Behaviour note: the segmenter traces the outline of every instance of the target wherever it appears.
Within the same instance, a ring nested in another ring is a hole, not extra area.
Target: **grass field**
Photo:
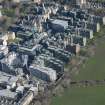
[[[64,94],[62,95],[64,96],[58,97],[54,97],[52,104],[53,105],[105,105],[105,87],[95,87],[81,88],[75,88],[77,87],[66,90]]]
[[[100,86],[95,87],[86,87],[88,88],[80,87],[81,88],[77,87],[71,87],[70,89],[66,90],[65,91],[62,96],[53,97],[52,104],[50,105],[105,105],[105,86]],[[94,57],[90,58],[89,59],[85,64],[85,66],[81,67],[80,71],[78,75],[73,75],[73,80],[100,80],[105,79],[105,37],[97,41],[96,49],[96,53]],[[99,33],[98,34],[100,35],[105,33],[105,28]]]
[[[90,79],[94,80],[93,79],[95,80],[100,79],[98,80],[105,79],[105,39],[101,39],[100,43],[99,41],[96,49],[96,53],[95,56],[91,58],[86,62],[85,66],[81,68],[80,73],[77,75],[72,76],[75,77],[72,79],[77,80],[85,80],[83,79],[88,80],[92,80]]]

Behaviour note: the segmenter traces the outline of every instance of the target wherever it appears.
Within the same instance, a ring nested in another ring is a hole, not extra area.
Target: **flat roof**
[[[15,99],[15,98],[17,94],[16,92],[11,92],[10,90],[4,89],[2,90],[0,90],[0,96],[6,97],[11,99]]]

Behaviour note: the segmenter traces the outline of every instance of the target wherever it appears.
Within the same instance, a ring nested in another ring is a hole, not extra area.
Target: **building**
[[[78,54],[80,51],[80,45],[78,44],[75,44],[71,45],[67,45],[66,50],[74,54]]]
[[[0,19],[2,17],[2,13],[0,9]]]
[[[42,48],[41,45],[37,44],[38,45],[30,46],[19,46],[18,52],[22,53],[23,54],[31,55],[35,56],[37,52],[38,51]]]
[[[87,24],[86,28],[92,30],[94,31],[92,32],[99,32],[100,30],[100,23],[92,23],[88,22],[85,24]]]
[[[42,80],[49,82],[51,81],[54,82],[56,81],[57,77],[56,71],[50,68],[38,66],[34,64],[33,64],[29,67],[30,73],[30,74],[33,78],[34,76]]]
[[[92,39],[93,37],[93,30],[85,29],[81,29],[83,28],[79,29],[79,34],[80,36],[85,37],[88,39]]]
[[[2,71],[8,74],[13,75],[17,75],[24,69],[20,69],[18,68],[22,68],[23,64],[21,57],[21,56],[14,52],[11,52],[9,53],[2,59],[0,61],[1,68],[0,71]]]
[[[76,4],[81,6],[85,4],[86,4],[86,0],[76,0]]]
[[[25,31],[19,31],[16,33],[16,37],[21,38],[25,41],[28,40],[29,40],[33,37],[33,33],[28,31],[23,32]]]
[[[71,5],[74,4],[72,5],[77,5],[81,6],[85,4],[86,4],[86,0],[70,0]]]
[[[75,44],[79,44],[81,46],[86,46],[87,41],[86,37],[77,36],[73,36],[73,43]]]
[[[68,21],[57,19],[53,19],[55,20],[51,19],[51,24],[49,26],[52,30],[54,32],[64,32],[64,31],[68,26]]]
[[[0,38],[0,58],[1,58],[6,55],[8,54],[8,50],[7,43],[5,40],[1,40]]]
[[[8,40],[12,40],[11,41],[15,39],[16,37],[14,32],[9,32],[7,33],[8,37]]]
[[[105,15],[103,18],[102,16],[103,25],[105,25]]]
[[[8,36],[7,33],[4,33],[0,32],[0,39],[3,40],[7,41],[8,40]]]
[[[35,3],[41,4],[42,2],[42,0],[31,0]]]
[[[30,2],[30,0],[13,0],[13,2],[17,3],[26,2]]]

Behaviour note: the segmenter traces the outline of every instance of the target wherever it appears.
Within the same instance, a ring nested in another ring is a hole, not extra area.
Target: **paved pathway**
[[[81,87],[94,86],[100,86],[105,85],[105,79],[103,80],[87,80],[75,81],[71,81],[70,84],[72,86],[76,86],[79,87],[77,86]]]

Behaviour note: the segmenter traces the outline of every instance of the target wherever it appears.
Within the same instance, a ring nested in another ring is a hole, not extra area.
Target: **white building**
[[[0,54],[6,55],[7,53],[8,55],[8,51],[7,42],[4,40],[0,40]]]
[[[103,19],[103,25],[105,25],[105,17],[103,17],[102,21]]]
[[[17,3],[24,2],[30,2],[32,0],[13,0],[13,2]]]
[[[0,19],[2,16],[2,12],[0,10]]]
[[[34,76],[42,80],[46,81],[50,81],[55,82],[57,78],[57,74],[56,71],[50,68],[38,66],[38,65],[33,64],[28,68],[30,68],[30,72],[31,76],[33,76],[34,78]]]
[[[78,5],[82,5],[86,4],[86,0],[76,0],[76,4]]]

